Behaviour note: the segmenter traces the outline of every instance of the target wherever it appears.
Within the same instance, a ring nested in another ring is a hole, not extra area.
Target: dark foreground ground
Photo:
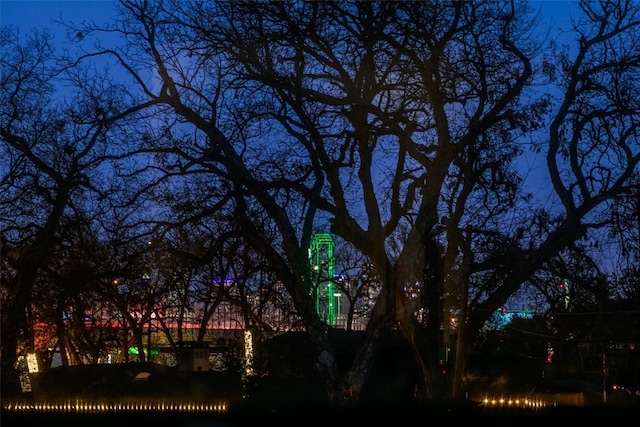
[[[265,411],[248,409],[238,412],[233,411],[222,414],[201,413],[197,414],[138,413],[100,414],[53,414],[31,413],[3,413],[0,422],[3,427],[22,426],[85,426],[89,427],[108,426],[117,427],[150,426],[203,427],[207,426],[232,427],[266,425],[289,426],[316,426],[324,425],[328,427],[381,425],[398,426],[407,426],[414,425],[443,427],[458,426],[503,426],[517,424],[525,426],[536,425],[547,427],[556,426],[598,426],[637,425],[640,415],[640,408],[613,408],[577,407],[549,408],[534,412],[522,410],[504,410],[493,411],[477,408],[471,408],[463,405],[454,407],[441,407],[431,406],[410,409],[404,408],[363,408],[356,410],[339,410],[331,411],[321,408],[292,411]]]
[[[389,393],[379,392],[369,400],[351,409],[331,409],[324,401],[316,384],[263,378],[252,384],[242,383],[239,377],[223,373],[213,372],[187,373],[157,365],[132,364],[128,365],[100,365],[57,368],[33,378],[33,392],[21,398],[29,409],[23,410],[9,409],[7,396],[2,396],[1,427],[67,426],[72,427],[166,427],[233,427],[267,425],[290,426],[363,427],[368,425],[453,427],[515,424],[566,427],[593,426],[640,425],[640,405],[632,404],[566,406],[547,402],[542,408],[524,408],[488,407],[472,399],[449,405],[418,405],[407,402],[406,395],[388,383]],[[77,411],[77,402],[145,402],[143,410],[138,408],[101,411]],[[196,410],[168,406],[166,402],[195,403]],[[58,403],[55,410],[45,409],[44,402]],[[59,403],[76,405],[76,409],[60,409]],[[213,407],[216,402],[225,402],[223,411]]]

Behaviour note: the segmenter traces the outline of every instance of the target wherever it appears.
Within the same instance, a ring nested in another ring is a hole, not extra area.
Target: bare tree
[[[335,326],[343,327],[347,330],[362,329],[362,325],[366,325],[374,304],[382,288],[380,276],[375,270],[374,266],[369,259],[356,251],[347,244],[341,242],[336,245],[335,253],[336,257],[336,277],[331,278],[339,292],[340,298],[345,300],[346,304],[339,310],[345,314],[347,319],[341,319]]]
[[[126,48],[98,52],[113,57],[138,85],[139,107],[149,113],[147,148],[157,154],[156,181],[190,176],[211,191],[208,204],[226,208],[248,245],[267,261],[287,291],[312,340],[316,369],[331,402],[344,404],[346,395],[358,397],[366,383],[383,332],[398,327],[409,340],[422,375],[419,389],[423,398],[450,399],[462,396],[461,381],[472,341],[487,320],[546,262],[597,228],[612,222],[608,204],[637,186],[639,152],[636,138],[638,49],[637,11],[633,3],[580,3],[585,19],[575,25],[578,37],[575,51],[561,52],[551,64],[540,60],[542,44],[526,2],[282,2],[270,3],[236,2],[201,3],[122,1],[122,16],[107,30],[119,32],[129,40]],[[340,374],[326,326],[316,311],[306,250],[316,229],[328,228],[371,259],[384,284],[371,314],[364,342],[346,373]],[[534,149],[545,154],[552,204],[544,205],[525,191],[523,173],[518,166],[524,140],[537,137],[539,130],[546,134]],[[88,26],[82,34],[102,29]],[[444,349],[450,349],[449,358],[441,358]],[[207,186],[207,176],[216,184]]]
[[[102,203],[119,189],[117,177],[112,174],[111,166],[127,151],[125,138],[117,145],[108,143],[110,132],[121,134],[119,129],[110,127],[117,114],[121,125],[126,124],[121,113],[129,96],[122,86],[112,85],[108,77],[89,78],[95,71],[57,57],[51,45],[51,35],[47,32],[34,32],[22,40],[18,31],[11,28],[2,28],[2,83],[0,119],[0,148],[3,161],[0,202],[3,214],[3,243],[21,250],[10,272],[4,272],[2,310],[2,387],[7,396],[18,391],[15,363],[19,347],[27,337],[23,333],[29,330],[25,315],[30,306],[34,285],[42,275],[55,250],[61,247],[61,226],[64,218],[85,218],[91,221],[99,217],[97,224],[107,225],[113,216],[102,210],[107,205]],[[113,213],[120,202],[127,207],[125,193],[119,193],[123,196],[111,206]],[[137,208],[129,203],[129,210],[122,209],[113,215],[126,215]]]

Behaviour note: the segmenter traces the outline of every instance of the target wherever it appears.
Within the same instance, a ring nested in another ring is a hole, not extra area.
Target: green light
[[[138,347],[129,347],[128,350],[128,354],[135,355],[139,355],[139,352]],[[156,356],[160,354],[160,349],[158,348],[152,348],[150,352],[151,356]],[[148,353],[147,349],[144,349],[144,354],[147,355]]]
[[[329,324],[334,325],[336,318],[336,298],[333,280],[335,273],[334,242],[332,236],[326,233],[316,233],[309,248],[309,260],[311,269],[312,281],[314,285],[312,292],[315,296],[317,313]]]

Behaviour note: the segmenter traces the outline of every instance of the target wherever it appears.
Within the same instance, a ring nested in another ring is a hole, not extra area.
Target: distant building
[[[179,369],[181,372],[200,371],[209,371],[209,358],[210,352],[209,347],[209,343],[204,341],[183,341],[179,343],[180,352]]]

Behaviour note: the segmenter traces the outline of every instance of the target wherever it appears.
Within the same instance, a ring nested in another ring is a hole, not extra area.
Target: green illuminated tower
[[[333,281],[335,271],[334,242],[330,234],[320,233],[315,234],[309,249],[309,258],[311,270],[312,288],[315,297],[318,314],[330,325],[334,325],[336,318],[336,306],[335,285]]]

